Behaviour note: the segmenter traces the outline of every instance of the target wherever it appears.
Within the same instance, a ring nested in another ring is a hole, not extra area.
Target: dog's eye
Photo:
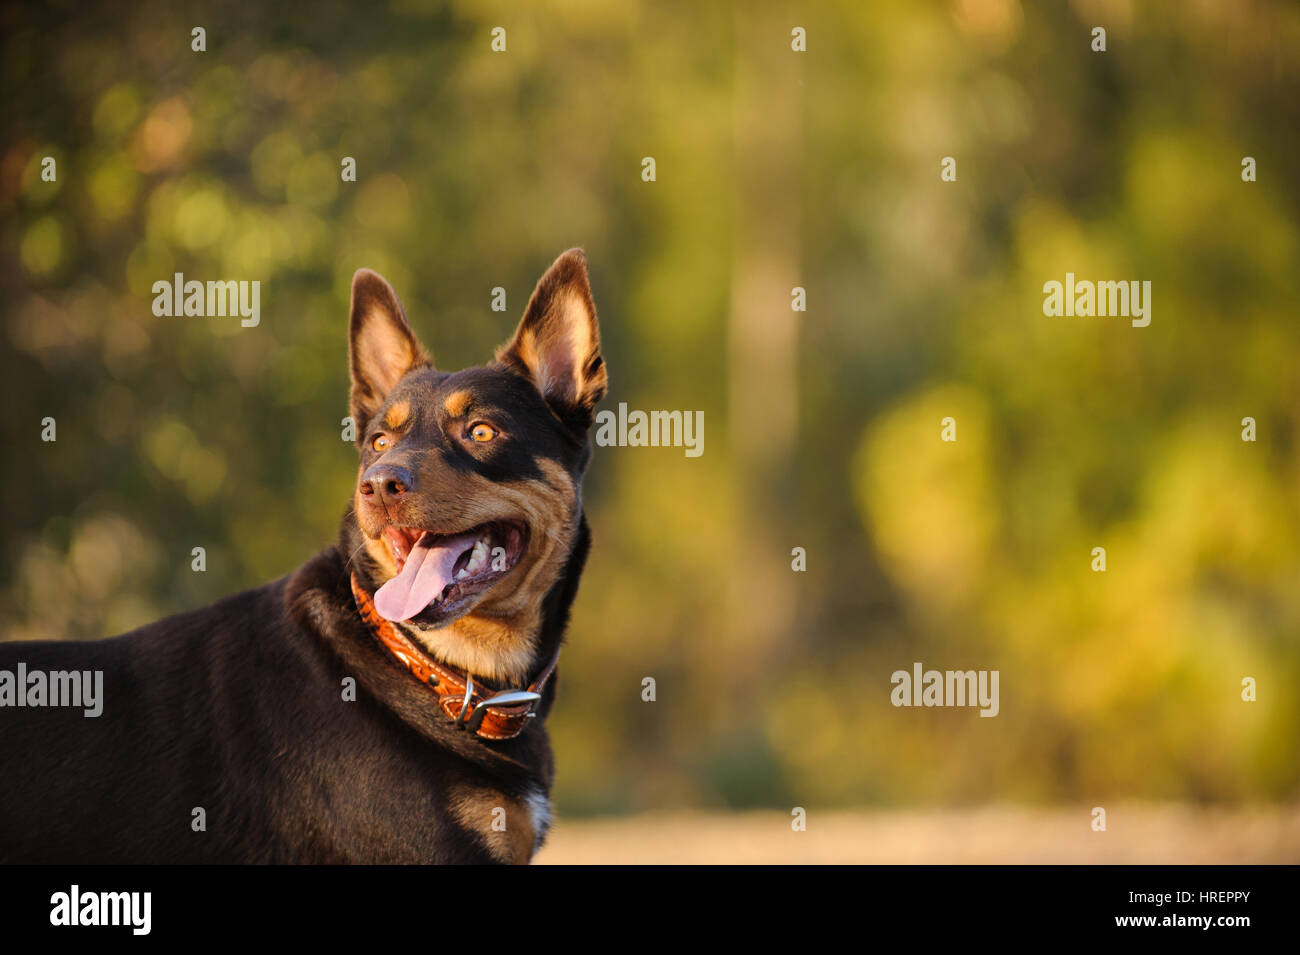
[[[470,431],[470,437],[476,442],[487,442],[493,440],[496,436],[498,432],[489,425],[481,422],[474,425]]]
[[[381,453],[387,450],[390,445],[390,441],[386,435],[380,434],[375,437],[372,441],[372,449]]]

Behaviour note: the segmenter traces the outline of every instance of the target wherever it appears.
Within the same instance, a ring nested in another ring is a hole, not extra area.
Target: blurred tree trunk
[[[790,32],[794,24],[786,14],[740,4],[736,7],[733,107],[734,221],[731,310],[728,331],[728,414],[738,537],[731,552],[728,600],[729,638],[736,690],[752,692],[754,680],[768,668],[774,650],[789,638],[794,604],[794,577],[790,563],[790,549],[800,543],[793,534],[795,437],[799,399],[796,375],[798,313],[791,308],[791,288],[800,285],[801,165],[804,54],[791,51]]]

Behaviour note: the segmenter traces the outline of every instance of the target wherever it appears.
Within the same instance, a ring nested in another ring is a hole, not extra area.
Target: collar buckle
[[[457,718],[457,725],[466,729],[472,734],[476,734],[490,706],[512,706],[528,704],[529,708],[528,717],[533,716],[532,706],[541,700],[541,695],[535,692],[524,690],[506,690],[479,702],[470,714],[468,720],[462,722],[469,700],[468,692],[461,713]]]

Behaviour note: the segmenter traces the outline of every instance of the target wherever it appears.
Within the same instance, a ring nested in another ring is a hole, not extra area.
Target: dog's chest
[[[519,864],[526,864],[540,847],[550,827],[551,815],[549,799],[540,788],[530,787],[519,795],[510,795],[495,789],[467,784],[459,784],[451,788],[448,803],[451,814],[457,823],[476,837],[496,861]]]

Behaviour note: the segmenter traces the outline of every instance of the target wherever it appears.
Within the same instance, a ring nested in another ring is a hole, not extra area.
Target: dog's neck
[[[534,609],[526,620],[509,622],[470,614],[456,620],[445,627],[434,630],[427,630],[402,624],[396,625],[403,633],[433,657],[467,672],[503,684],[520,686],[534,667],[538,656],[538,635],[541,625],[540,613]]]
[[[351,589],[360,616],[381,644],[402,664],[421,685],[427,687],[441,710],[457,726],[482,739],[505,740],[517,737],[535,716],[543,694],[558,663],[558,648],[538,675],[525,689],[495,689],[475,679],[472,674],[444,664],[423,652],[416,644],[403,636],[400,630],[378,613],[370,595],[353,574],[350,578]]]

